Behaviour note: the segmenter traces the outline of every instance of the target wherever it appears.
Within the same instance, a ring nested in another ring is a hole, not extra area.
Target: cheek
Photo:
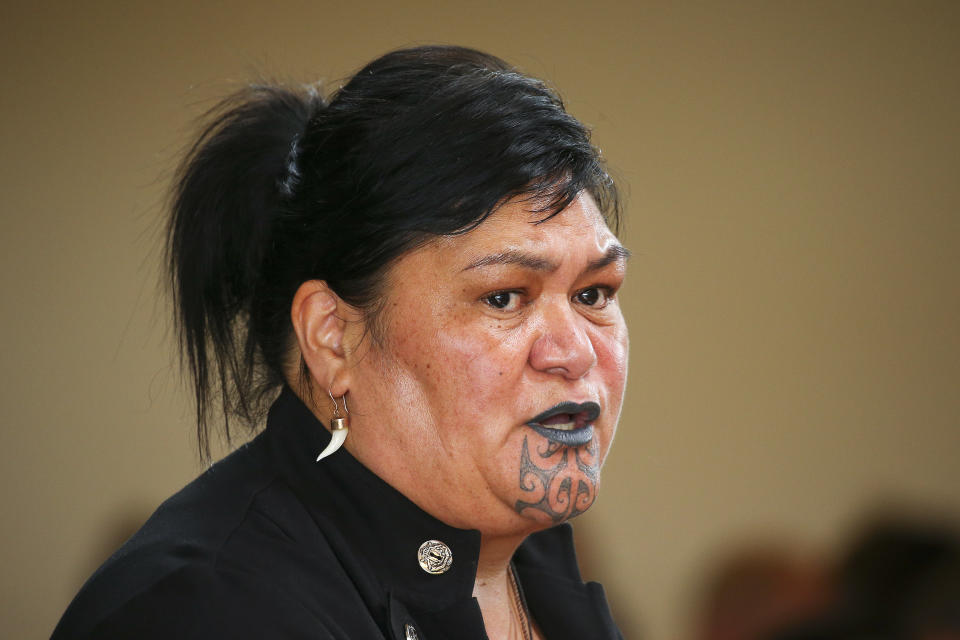
[[[504,388],[515,389],[516,380],[525,361],[523,340],[519,332],[506,332],[495,327],[478,326],[455,312],[407,319],[402,323],[410,329],[402,336],[392,341],[391,349],[397,362],[413,379],[435,415],[450,418],[452,414],[471,425],[478,412],[488,416],[492,409],[491,402],[500,407],[510,398],[503,393]]]
[[[623,322],[613,327],[605,328],[594,340],[594,346],[597,356],[597,373],[605,392],[605,411],[607,418],[604,422],[600,440],[600,457],[601,461],[605,458],[617,427],[623,400],[627,376],[629,344],[627,331]]]
[[[597,365],[598,373],[602,378],[610,396],[609,400],[615,403],[618,411],[620,406],[627,376],[628,366],[629,343],[627,330],[623,321],[601,332],[595,337],[593,342],[597,357]]]

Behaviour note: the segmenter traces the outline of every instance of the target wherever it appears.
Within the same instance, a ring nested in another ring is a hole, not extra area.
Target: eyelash
[[[599,294],[598,301],[602,299],[602,304],[587,304],[581,300],[579,301],[590,309],[597,310],[605,308],[614,298],[616,292],[614,288],[602,285],[592,285],[576,292],[573,297],[573,301],[577,301],[585,292],[596,290]],[[506,310],[509,305],[509,301],[503,306],[498,306],[491,301],[498,296],[504,296],[513,295],[522,296],[525,292],[522,290],[500,290],[484,295],[482,301],[496,311],[509,312],[514,310]]]

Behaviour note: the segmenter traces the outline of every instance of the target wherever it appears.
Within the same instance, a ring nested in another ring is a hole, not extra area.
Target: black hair
[[[259,420],[264,399],[284,383],[293,341],[289,307],[299,285],[310,279],[324,280],[342,299],[364,312],[368,327],[375,326],[384,273],[396,258],[436,236],[463,233],[482,223],[501,204],[514,197],[528,197],[540,221],[557,214],[584,191],[591,193],[612,230],[619,229],[619,204],[616,190],[585,127],[566,112],[560,97],[542,82],[522,74],[494,56],[458,46],[431,46],[388,52],[359,71],[327,100],[317,89],[251,85],[216,106],[176,175],[168,234],[167,259],[182,357],[193,379],[201,455],[209,455],[208,419],[212,397],[219,393],[228,442],[232,415],[252,426]]]

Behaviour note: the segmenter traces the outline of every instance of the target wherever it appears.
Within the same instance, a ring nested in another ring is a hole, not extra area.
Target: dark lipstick
[[[601,410],[599,404],[593,402],[577,403],[568,401],[560,403],[530,419],[526,424],[540,434],[552,441],[562,445],[575,447],[585,445],[591,441],[594,433],[593,422],[599,415]]]

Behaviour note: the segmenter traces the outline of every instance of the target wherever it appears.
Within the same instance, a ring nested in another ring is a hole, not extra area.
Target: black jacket
[[[487,638],[478,604],[472,596],[481,533],[451,528],[424,512],[342,450],[318,464],[314,460],[331,436],[290,389],[285,389],[271,409],[266,429],[258,437],[214,466],[162,505],[141,529],[94,574],[73,601],[53,633],[53,640],[84,638],[284,638],[464,640]],[[601,585],[581,582],[569,525],[561,525],[530,536],[515,554],[514,564],[531,613],[548,639],[622,639],[611,617]],[[416,553],[425,540],[442,540],[454,554],[451,569],[438,576],[421,570]]]

